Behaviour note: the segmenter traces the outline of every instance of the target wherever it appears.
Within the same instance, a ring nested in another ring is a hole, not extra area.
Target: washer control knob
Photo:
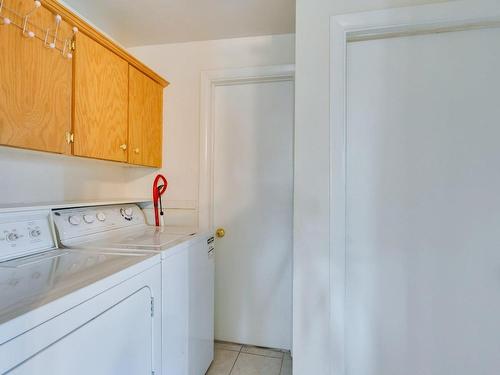
[[[127,220],[131,220],[133,215],[133,209],[129,207],[127,208],[121,208],[120,211],[121,215]]]
[[[12,232],[7,235],[7,240],[11,242],[12,242],[16,241],[19,237],[20,236],[16,233]]]
[[[75,226],[80,224],[81,222],[81,221],[80,217],[76,216],[69,216],[68,220],[71,225],[75,225]]]
[[[102,222],[105,221],[106,217],[105,213],[101,212],[98,212],[96,216],[98,220]]]
[[[30,234],[29,232],[31,238],[36,238],[40,236],[41,235],[41,231],[38,229],[34,229],[30,231]]]
[[[83,221],[84,219],[85,223],[90,224],[94,222],[95,220],[94,216],[86,214],[83,217]]]

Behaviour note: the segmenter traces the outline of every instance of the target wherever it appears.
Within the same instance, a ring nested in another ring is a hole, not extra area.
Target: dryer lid
[[[108,254],[110,253],[72,250],[53,250],[43,253],[0,263],[0,318],[1,324],[85,287],[141,262],[154,255],[146,253]]]

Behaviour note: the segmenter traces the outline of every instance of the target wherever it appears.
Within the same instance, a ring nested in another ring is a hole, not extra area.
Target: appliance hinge
[[[154,297],[151,297],[151,317],[155,316],[154,315]]]
[[[66,142],[69,144],[74,143],[74,134],[69,132],[66,132]]]

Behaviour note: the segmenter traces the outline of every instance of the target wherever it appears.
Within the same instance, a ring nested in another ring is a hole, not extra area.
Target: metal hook
[[[23,35],[29,38],[34,38],[36,33],[32,32],[34,31],[28,30],[28,22],[29,18],[37,9],[41,7],[41,1],[37,0],[35,0],[34,3],[34,8],[26,14],[23,18],[23,27],[22,31]]]
[[[44,46],[47,48],[53,49],[56,47],[58,31],[59,30],[59,26],[62,20],[61,16],[57,14],[55,17],[55,21],[56,25],[54,33],[53,40],[51,43],[48,43],[49,36],[50,32],[50,29],[47,29],[44,40]]]
[[[7,17],[3,17],[2,20],[2,24],[6,26],[10,24],[11,24],[11,20]],[[4,0],[0,0],[0,13],[2,12]]]
[[[0,0],[0,25],[12,25],[22,29],[22,35],[33,40],[36,36],[34,31],[30,30],[30,26],[37,27],[34,23],[30,23],[30,18],[36,10],[42,6],[41,0],[35,0],[33,8],[28,12],[23,15],[17,13],[6,6],[4,0]],[[62,35],[59,40],[58,37],[61,30],[61,24],[62,18],[59,14],[55,14],[55,25],[53,35],[51,32],[51,28],[46,29],[44,39],[40,38],[39,39],[44,42],[44,46],[47,48],[54,49],[61,51],[62,56],[68,59],[73,59],[74,43],[75,39],[78,32],[78,28],[73,26],[72,30],[73,34],[70,38],[63,39]],[[17,17],[22,18],[22,24],[17,23],[2,14],[2,11],[4,14],[6,10],[12,13]],[[59,42],[63,44],[60,48],[58,45]]]
[[[45,32],[44,45],[46,48],[50,48],[50,45],[47,44],[47,42],[49,35],[50,29],[47,29],[46,34]]]
[[[71,40],[65,39],[63,48],[61,52],[61,54],[65,57],[69,59],[72,59],[73,55],[71,52]]]
[[[72,29],[73,33],[73,35],[72,39],[66,39],[65,42],[62,54],[66,57],[66,58],[71,59],[73,58],[73,54],[72,52],[74,48],[73,47],[73,42],[75,39],[75,37],[79,30],[78,29],[75,25]],[[67,49],[67,53],[66,51]]]
[[[51,48],[54,48],[57,40],[57,37],[59,29],[60,24],[62,20],[62,18],[58,13],[55,17],[56,26],[54,34],[53,43],[54,47]]]
[[[66,55],[67,51],[67,48],[68,40],[66,39],[65,38],[63,48],[61,52],[61,53],[63,56]]]

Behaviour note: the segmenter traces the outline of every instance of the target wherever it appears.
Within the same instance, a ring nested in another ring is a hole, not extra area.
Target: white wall
[[[128,168],[117,163],[98,161],[31,151],[21,150],[4,147],[0,147],[0,204],[24,203],[71,200],[121,198],[129,196],[127,190],[127,173]]]
[[[329,26],[330,16],[335,15],[394,7],[439,2],[431,0],[297,0],[296,53],[296,121],[295,166],[294,261],[294,375],[316,374],[320,375],[329,374],[330,349],[329,344],[330,295],[329,250],[329,170],[330,166],[329,133],[329,40]]]
[[[177,219],[187,223],[197,221],[197,212],[199,171],[200,103],[200,71],[231,68],[285,64],[294,63],[294,35],[278,35],[274,36],[255,37],[136,47],[129,50],[142,61],[169,80],[171,84],[165,91],[164,104],[164,161],[162,171],[169,181],[169,188],[167,192],[168,206],[177,209],[168,211],[170,216],[175,215]],[[130,181],[130,194],[140,196],[149,193],[153,172],[145,169],[131,169],[129,175]]]
[[[170,183],[166,198],[168,207],[167,219],[190,223],[197,220],[197,213],[199,162],[199,121],[200,71],[233,67],[285,64],[294,62],[294,35],[281,35],[152,46],[134,48],[132,52],[143,61],[168,79],[172,84],[165,90],[164,131],[164,167],[161,172],[166,175]],[[129,167],[115,163],[34,152],[0,147],[0,203],[33,202],[94,199],[150,197],[152,178],[158,171],[154,169]]]

